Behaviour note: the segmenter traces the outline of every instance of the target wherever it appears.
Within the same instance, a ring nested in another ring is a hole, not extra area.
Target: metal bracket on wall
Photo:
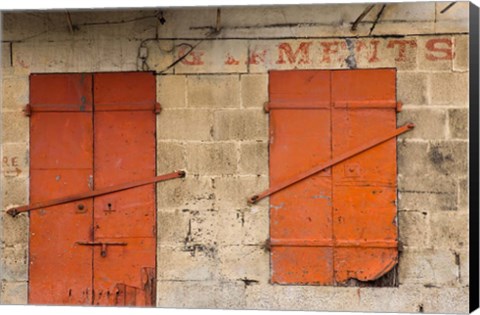
[[[157,115],[161,113],[162,108],[160,103],[157,102],[155,105],[155,112]]]
[[[28,117],[31,116],[32,109],[31,111],[31,106],[30,104],[26,104],[24,110],[23,108],[24,115]]]
[[[298,175],[280,184],[248,198],[248,204],[254,204],[262,199],[288,187],[313,175],[327,168],[342,162],[367,150],[393,138],[414,128],[414,123],[409,123],[389,133],[375,139],[373,139],[361,146],[342,154],[335,158]]]
[[[143,180],[136,181],[108,187],[103,189],[73,195],[38,203],[36,204],[10,208],[6,212],[10,215],[14,217],[20,213],[52,206],[58,205],[89,198],[100,196],[141,186],[158,182],[178,178],[183,178],[187,174],[183,171],[177,171],[170,173],[166,174]]]

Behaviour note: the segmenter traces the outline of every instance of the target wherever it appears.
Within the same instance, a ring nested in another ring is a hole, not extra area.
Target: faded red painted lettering
[[[225,62],[225,65],[238,65],[239,63],[239,61],[234,58],[230,53],[227,53],[227,58]]]
[[[426,45],[426,49],[435,53],[426,53],[425,56],[427,60],[435,61],[438,60],[452,60],[454,56],[454,53],[452,48],[453,46],[452,40],[448,38],[443,38],[439,39],[431,39],[427,41]]]
[[[181,64],[182,63],[186,65],[203,65],[204,61],[201,59],[204,54],[206,54],[202,51],[196,51],[198,50],[187,52],[191,49],[187,47],[181,47],[179,50],[179,55],[178,57],[180,58],[186,54],[188,54],[186,57],[181,60]]]
[[[295,53],[289,43],[281,43],[278,47],[278,60],[275,62],[278,64],[286,64],[285,56],[291,65],[295,63],[300,64],[310,64],[309,50],[312,42],[301,42]]]
[[[413,48],[417,47],[417,44],[415,40],[390,40],[388,43],[387,48],[393,48],[398,45],[398,54],[396,58],[395,56],[395,61],[406,61],[406,48],[409,47]]]
[[[324,42],[320,43],[323,48],[323,56],[321,60],[321,62],[330,63],[332,59],[331,60],[331,55],[334,54],[338,54],[339,50],[339,46],[341,43],[342,42],[335,41],[333,42]],[[343,43],[344,45],[346,44],[344,43]]]
[[[371,63],[377,62],[380,61],[378,57],[378,46],[380,42],[379,40],[371,40],[370,43],[371,53],[369,57],[368,58],[368,62]]]
[[[260,52],[258,52],[255,50],[254,50],[251,52],[247,61],[248,64],[259,64],[260,62],[263,63],[265,62],[265,58],[267,53],[267,49],[266,51],[265,49]]]

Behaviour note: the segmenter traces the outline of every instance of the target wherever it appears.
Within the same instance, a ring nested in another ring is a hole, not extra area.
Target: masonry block
[[[2,144],[9,143],[18,142],[27,143],[29,140],[29,118],[25,116],[21,110],[16,111],[4,111],[2,114]]]
[[[425,296],[424,288],[417,286],[411,286],[407,287],[401,287],[397,288],[393,287],[380,289],[373,287],[360,288],[354,305],[348,307],[354,309],[351,311],[359,311],[366,312],[370,311],[377,312],[395,312],[395,310],[401,309],[407,312],[415,313],[419,311],[419,305],[421,305]]]
[[[246,74],[240,76],[241,80],[241,88],[242,102],[242,106],[248,108],[252,107],[257,108],[263,108],[264,103],[268,101],[268,74]]]
[[[213,127],[215,140],[268,140],[268,116],[261,109],[249,110],[241,109],[243,110],[226,110],[216,111],[214,115],[214,125]]]
[[[25,105],[29,103],[29,80],[28,76],[13,76],[2,79],[2,109],[12,110],[16,111],[20,111],[24,109]]]
[[[201,281],[159,281],[157,284],[158,291],[157,296],[157,307],[192,308],[198,308],[202,309],[207,308],[245,309],[245,287],[240,281],[232,282]]]
[[[427,76],[425,73],[413,72],[408,72],[399,71],[397,74],[397,99],[402,102],[406,105],[419,105],[427,103]]]
[[[438,33],[465,33],[469,31],[469,2],[459,2],[454,6],[450,7],[446,12],[442,12],[448,5],[447,3],[439,2],[435,3],[436,7],[435,12],[436,13],[435,20],[435,31]]]
[[[3,178],[2,183],[2,203],[5,208],[8,208],[15,205],[23,205],[28,203],[28,182],[29,184],[28,178],[24,177],[18,177],[16,178]]]
[[[234,143],[218,143],[195,143],[187,144],[186,147],[188,166],[187,172],[192,174],[213,175],[225,175],[237,173],[237,149]]]
[[[398,217],[399,239],[403,245],[409,247],[422,248],[426,248],[430,246],[429,221],[429,214],[424,211],[398,211]]]
[[[448,109],[448,114],[449,134],[450,138],[459,139],[468,139],[468,119],[469,121],[468,109]]]
[[[211,254],[209,250],[205,249],[205,251],[198,249],[191,251],[187,248],[178,247],[160,246],[157,251],[157,262],[158,266],[157,270],[158,274],[158,279],[164,281],[168,280],[187,281],[203,281],[210,280],[216,277],[216,260],[215,256]]]
[[[184,146],[180,143],[176,142],[166,142],[158,141],[157,144],[157,173],[160,174],[172,172],[176,170],[182,170],[186,168],[185,154],[185,150]]]
[[[205,177],[194,176],[187,172],[186,178],[180,179],[174,179],[157,184],[157,204],[158,209],[173,209],[204,210],[213,208],[215,199],[215,194],[213,190],[211,178]]]
[[[252,143],[240,143],[240,151],[239,170],[240,174],[261,175],[268,175],[268,142],[254,142]]]
[[[220,270],[220,276],[222,279],[235,280],[246,279],[256,281],[263,283],[267,283],[270,275],[269,254],[265,249],[259,246],[235,246],[219,246],[218,251],[218,255]]]
[[[468,90],[469,84],[468,77],[468,73],[430,73],[430,87],[429,91],[430,95],[430,104],[435,105],[447,105],[468,106]]]
[[[465,313],[463,314],[469,313],[469,299],[470,293],[468,287],[451,288],[447,287],[437,288],[430,290],[425,293],[424,304],[424,311],[430,313],[439,313],[443,312],[448,313],[458,313],[456,314]],[[469,2],[463,2],[467,4]]]
[[[404,176],[400,174],[397,179],[398,185],[398,209],[403,210],[410,210],[422,212],[426,212],[442,210],[443,211],[456,210],[459,208],[457,200],[458,193],[457,180],[451,176],[445,175],[427,176],[419,175],[415,176],[415,175]]]
[[[209,210],[200,210],[177,209],[173,210],[160,210],[158,213],[158,223],[157,228],[160,246],[168,245],[169,246],[181,247],[185,250],[189,251],[193,254],[197,251],[205,250],[209,248],[214,249],[217,242],[217,231],[221,225],[219,221],[219,215],[217,211]]]
[[[219,245],[253,245],[264,246],[269,236],[269,212],[267,206],[258,206],[254,205],[249,208],[237,209],[222,209],[218,211],[218,218],[217,241]]]
[[[247,200],[251,196],[268,188],[268,181],[267,177],[261,176],[240,176],[236,177],[225,177],[215,178],[215,185],[216,205],[222,209],[241,209],[248,207]],[[267,198],[257,203],[258,206],[267,205],[268,203]]]
[[[182,308],[197,308],[201,309],[208,308],[215,308],[215,290],[218,285],[216,282],[206,281],[165,281],[161,280],[157,282],[157,307]]]
[[[185,240],[190,228],[190,211],[186,209],[185,210],[177,209],[162,209],[157,212],[157,238],[159,246],[168,246],[177,247],[185,245]]]
[[[211,140],[211,130],[213,127],[213,116],[212,112],[208,110],[188,109],[168,109],[162,110],[161,114],[157,116],[157,139],[174,140]]]
[[[242,281],[237,280],[235,281],[224,281],[220,282],[216,290],[215,299],[215,304],[217,308],[228,309],[246,309],[245,297],[245,293],[246,283]]]
[[[435,212],[437,213],[432,213],[430,226],[431,232],[431,240],[434,248],[444,249],[459,250],[468,248],[469,240],[469,233],[468,235],[469,226],[468,213],[452,212]]]
[[[468,143],[461,141],[436,141],[429,144],[428,155],[434,169],[438,172],[447,175],[462,176],[468,172]]]
[[[415,128],[409,132],[404,134],[401,138],[412,139],[423,139],[427,140],[432,139],[445,139],[447,135],[446,129],[447,125],[447,112],[442,109],[415,109],[405,108],[397,115],[398,119],[397,123],[399,126],[410,122],[415,123]]]
[[[459,141],[433,141],[430,143],[421,142],[399,141],[397,146],[398,150],[398,156],[397,160],[398,166],[398,173],[402,176],[415,176],[419,174],[426,176],[436,176],[440,175],[453,176],[463,176],[467,171],[467,143]]]
[[[399,271],[399,284],[418,284],[426,286],[435,287],[452,286],[458,283],[459,277],[459,267],[456,263],[455,255],[452,251],[446,250],[426,250],[422,251],[406,250],[400,254]]]
[[[320,310],[327,311],[333,309],[344,311],[355,311],[359,306],[359,298],[358,296],[360,288],[344,287],[343,288],[330,286],[307,286],[279,285],[274,287],[280,308],[292,310]],[[302,301],[302,303],[298,303],[298,301]],[[345,303],[345,301],[349,301],[349,303]]]
[[[7,143],[2,146],[2,176],[5,178],[28,177],[29,169],[29,160],[28,143]]]
[[[194,210],[189,210],[190,213],[188,229],[184,240],[185,246],[194,252],[199,251],[204,252],[205,255],[209,255],[215,257],[216,253],[217,237],[217,231],[219,227],[218,220],[218,211],[209,209],[204,211]]]
[[[267,283],[256,283],[246,286],[245,291],[245,297],[246,309],[269,310],[276,309],[280,309],[280,304],[279,300],[285,296],[282,296],[276,292],[277,287],[271,285]]]
[[[23,244],[28,244],[29,231],[28,230],[28,213],[19,214],[14,218],[2,212],[3,229],[1,237],[6,247],[10,247]]]
[[[469,35],[459,35],[453,37],[455,54],[453,61],[453,71],[469,71]]]
[[[2,272],[0,273],[2,281],[8,281],[12,282],[27,281],[28,279],[28,266],[27,261],[28,253],[27,244],[16,244],[12,246],[8,246],[3,249],[2,265]]]
[[[28,282],[15,282],[1,281],[1,304],[18,305],[26,305],[28,302]]]
[[[163,76],[157,76],[157,101],[161,104],[162,108],[182,108],[186,107],[186,76],[180,75],[165,75]]]
[[[240,82],[239,75],[196,75],[187,77],[187,101],[188,107],[223,108],[239,108],[241,103],[240,90]]]

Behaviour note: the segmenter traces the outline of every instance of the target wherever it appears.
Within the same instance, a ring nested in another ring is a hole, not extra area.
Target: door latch
[[[128,244],[125,242],[76,242],[77,245],[88,246],[101,246],[101,255],[102,257],[106,257],[107,255],[107,246],[125,246]]]

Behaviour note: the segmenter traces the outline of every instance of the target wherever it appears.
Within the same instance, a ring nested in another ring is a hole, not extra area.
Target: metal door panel
[[[272,271],[272,283],[343,284],[353,277],[363,281],[376,279],[391,269],[397,261],[396,182],[396,139],[391,139],[319,173],[285,188],[270,196],[270,223]],[[333,158],[343,155],[396,129],[395,69],[381,69],[377,70],[293,71],[270,71],[270,187],[278,186],[299,174]]]
[[[92,249],[76,245],[77,240],[89,240],[93,213],[91,199],[79,201],[30,212],[29,277],[29,303],[38,304],[87,305],[91,303],[92,272]],[[92,120],[91,113],[50,113],[38,112],[31,115],[30,172],[30,202],[34,203],[77,193],[88,191],[92,173]],[[32,84],[31,88],[34,92],[38,87]]]
[[[331,204],[331,174],[329,169],[291,186],[270,197],[270,222],[272,283],[311,283],[328,284],[333,282],[332,248],[319,245],[311,246],[312,243],[325,242],[329,243],[332,239]],[[270,72],[270,101],[283,104],[283,109],[270,108],[270,187],[274,186],[331,158],[330,109],[322,109],[329,101],[329,74],[324,72],[312,72],[292,71],[286,78],[283,72]],[[315,104],[305,102],[305,98],[315,99]],[[311,243],[304,248],[292,244]],[[302,110],[305,105],[311,109]],[[328,86],[323,89],[325,82]]]
[[[145,268],[155,269],[156,260],[155,256],[156,248],[156,239],[153,237],[147,238],[143,237],[139,238],[128,238],[95,238],[99,241],[106,242],[126,242],[127,246],[108,246],[106,258],[101,256],[101,247],[95,246],[93,256],[95,273],[94,286],[95,295],[93,303],[95,305],[111,306],[118,305],[154,306],[155,296],[156,293],[154,289],[155,281],[149,281],[145,274]],[[122,294],[121,289],[124,286],[131,289],[125,292],[127,300],[123,302],[119,295]]]
[[[94,242],[124,242],[126,246],[106,246],[106,256],[101,255],[101,247],[95,245],[94,264],[94,305],[151,305],[155,292],[145,285],[143,270],[155,270],[156,262],[156,226],[155,185],[152,184],[95,198]],[[155,77],[149,73],[135,74],[98,74],[94,75],[95,95],[94,99],[95,107],[94,133],[95,188],[99,189],[126,182],[155,176],[155,138],[156,118],[153,108],[149,111],[115,111],[118,104],[129,104],[133,107],[144,102],[150,102],[155,99]],[[97,111],[97,104],[104,106]],[[145,302],[145,296],[149,302]]]
[[[117,106],[126,105],[139,106],[147,104],[156,104],[156,88],[155,73],[151,72],[124,72],[122,73],[98,73],[94,75],[94,88],[95,110],[101,110],[116,109]]]
[[[335,272],[335,282],[342,283],[351,278],[362,280],[375,280],[391,269],[397,262],[396,182],[396,139],[391,139],[363,153],[338,164],[333,167],[333,229],[337,245],[334,252]],[[395,101],[395,71],[390,69],[382,70],[340,71],[332,73],[332,100],[335,104],[338,100],[349,102],[367,100],[363,108],[333,108],[332,115],[333,156],[336,156],[361,145],[370,139],[374,139],[396,128],[396,109],[389,105]],[[369,108],[368,102],[376,102],[377,108]]]
[[[30,125],[30,157],[30,169],[92,169],[92,157],[93,153],[92,140],[92,113],[42,112],[32,114]]]
[[[271,260],[272,274],[271,283],[288,284],[319,284],[324,285],[333,283],[333,271],[333,247],[314,247],[308,246],[304,247],[298,246],[278,246],[272,247]]]
[[[92,74],[32,74],[30,77],[30,104],[34,109],[34,111],[92,111]]]

